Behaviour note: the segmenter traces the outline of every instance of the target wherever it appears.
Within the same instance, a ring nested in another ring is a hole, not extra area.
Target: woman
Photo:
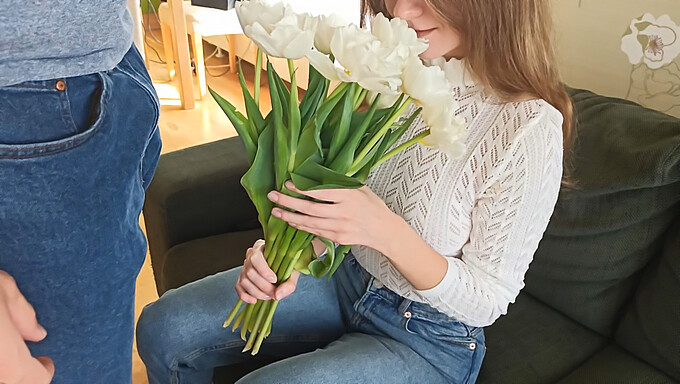
[[[288,182],[289,189],[333,204],[320,204],[271,191],[269,199],[298,213],[275,208],[272,213],[295,227],[343,244],[357,244],[330,282],[293,273],[291,279],[277,286],[275,276],[264,261],[262,240],[247,251],[244,266],[203,279],[165,294],[160,300],[145,309],[138,327],[139,352],[147,365],[150,383],[210,383],[213,368],[257,360],[266,365],[242,378],[238,383],[473,383],[477,378],[485,351],[483,329],[505,313],[522,288],[524,275],[550,218],[561,185],[563,149],[571,136],[572,114],[570,100],[559,82],[550,41],[550,14],[547,0],[367,0],[363,7],[367,13],[380,12],[405,19],[430,46],[420,57],[444,68],[461,105],[458,115],[466,119],[468,128],[467,153],[460,159],[451,159],[436,150],[417,144],[374,170],[362,189],[301,192]],[[223,317],[238,298],[250,303],[260,300],[283,299],[276,312],[272,331],[256,358],[240,353],[244,344],[237,334],[221,328]],[[426,128],[419,119],[404,137],[411,137]],[[320,242],[314,246],[319,253],[323,248]]]

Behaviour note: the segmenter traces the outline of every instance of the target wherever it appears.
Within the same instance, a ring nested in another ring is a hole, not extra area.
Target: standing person
[[[366,0],[364,10],[404,19],[430,46],[420,57],[443,68],[461,105],[457,113],[467,121],[467,151],[461,159],[453,159],[437,150],[416,144],[373,170],[364,187],[354,190],[299,191],[288,181],[287,188],[330,205],[295,198],[273,191],[270,200],[297,213],[276,207],[271,213],[298,228],[343,244],[356,244],[330,282],[294,273],[290,280],[277,286],[274,274],[264,261],[262,240],[247,251],[244,266],[214,275],[169,292],[144,310],[137,331],[139,351],[147,366],[150,383],[210,383],[213,369],[256,360],[269,364],[243,377],[238,383],[473,383],[477,378],[486,349],[482,329],[507,312],[522,288],[525,274],[554,209],[563,176],[562,159],[572,133],[572,105],[558,78],[551,41],[549,0]],[[244,345],[238,334],[221,328],[223,320],[238,298],[250,303],[260,300],[283,299],[274,315],[272,331],[255,358],[240,352]],[[426,128],[422,120],[416,120],[401,141],[407,140]]]
[[[159,103],[142,59],[132,44],[132,22],[124,0],[97,2],[63,0],[47,2],[4,0],[0,21],[0,199],[0,383],[13,384],[102,384],[130,383],[133,330],[135,281],[146,252],[145,238],[138,224],[144,193],[155,168],[161,145],[158,129]]]

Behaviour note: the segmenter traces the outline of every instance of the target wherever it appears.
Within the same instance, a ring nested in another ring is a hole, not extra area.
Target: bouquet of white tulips
[[[370,29],[347,24],[335,17],[316,17],[306,14],[297,14],[281,3],[273,4],[260,0],[237,2],[236,10],[244,31],[259,47],[253,96],[249,91],[240,67],[239,76],[246,106],[245,116],[227,101],[211,90],[212,94],[235,127],[245,146],[251,166],[240,181],[258,210],[258,217],[265,234],[265,258],[281,283],[287,280],[294,269],[318,278],[332,276],[351,247],[322,239],[327,246],[326,257],[317,258],[311,243],[315,236],[296,229],[270,214],[274,204],[266,197],[270,191],[277,190],[295,197],[306,198],[285,188],[284,182],[290,179],[300,189],[360,188],[372,169],[409,146],[419,142],[457,156],[464,151],[465,124],[454,116],[457,103],[441,68],[425,66],[417,56],[428,47],[403,20],[386,18],[380,14],[370,20]],[[272,327],[272,320],[278,301],[259,301],[255,304],[237,303],[226,320],[225,327],[233,322],[233,331],[240,327],[241,337],[248,342],[244,350],[256,354]],[[267,73],[272,109],[266,116],[258,109],[262,52],[270,57],[281,57],[288,60],[290,86],[286,85],[268,61]],[[306,57],[310,62],[308,89],[300,102],[293,59]],[[421,113],[428,129],[397,146],[394,145]]]

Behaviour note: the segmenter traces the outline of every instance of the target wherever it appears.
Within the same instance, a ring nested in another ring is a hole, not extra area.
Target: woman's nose
[[[392,10],[392,16],[397,17],[403,19],[407,21],[411,21],[419,16],[423,14],[424,0],[394,0],[394,6]]]

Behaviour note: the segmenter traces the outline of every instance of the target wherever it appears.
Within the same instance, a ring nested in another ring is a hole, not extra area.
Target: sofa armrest
[[[193,147],[161,156],[156,173],[146,193],[146,198],[143,211],[153,269],[157,281],[163,268],[167,251],[176,245],[189,241],[225,233],[254,229],[259,227],[256,210],[240,183],[240,179],[249,166],[241,138],[233,137],[226,139]]]

